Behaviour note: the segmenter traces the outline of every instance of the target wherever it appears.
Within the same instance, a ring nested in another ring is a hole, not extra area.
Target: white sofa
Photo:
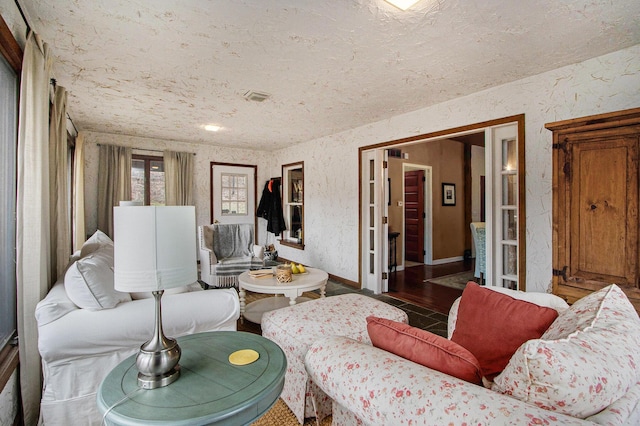
[[[77,276],[79,270],[84,278],[112,280],[108,270],[104,268],[98,273],[95,269],[80,268],[76,261],[37,306],[35,314],[38,325],[38,348],[41,356],[44,382],[41,403],[41,425],[100,425],[102,419],[96,405],[96,394],[102,380],[118,363],[137,352],[142,344],[151,338],[154,327],[154,300],[150,298],[132,299],[128,293],[120,294],[112,307],[90,307],[80,308],[76,303],[84,305],[90,302],[77,295]],[[162,298],[163,329],[166,336],[178,337],[194,333],[219,330],[236,330],[239,313],[239,301],[236,289],[203,290],[199,284],[195,283],[176,291],[167,291]],[[101,235],[109,241],[96,243],[99,248],[81,257],[87,262],[93,258],[95,266],[99,264],[97,253],[107,252],[101,265],[108,267],[110,259],[108,246],[111,240]],[[101,292],[101,302],[114,300],[107,286],[101,288],[92,287],[93,293]],[[74,280],[75,290],[68,292],[65,288],[65,276],[69,281]],[[134,295],[139,298],[148,295]],[[111,292],[115,291],[111,282]]]
[[[489,388],[464,381],[379,348],[341,336],[331,336],[320,339],[310,346],[305,358],[305,365],[311,381],[321,390],[319,397],[329,397],[333,403],[333,425],[383,425],[400,424],[423,425],[469,424],[482,425],[596,425],[640,425],[640,319],[622,291],[613,285],[577,301],[571,308],[562,310],[557,318],[540,338],[527,341],[518,348],[503,371]],[[456,328],[458,302],[452,308],[449,318],[449,336]]]

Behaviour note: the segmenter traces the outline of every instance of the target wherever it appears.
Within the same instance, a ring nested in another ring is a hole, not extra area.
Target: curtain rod
[[[143,151],[160,152],[164,153],[165,151],[166,150],[162,150],[143,148],[132,147],[130,148]],[[111,145],[112,144],[102,144],[98,143],[97,146],[98,146],[106,145],[104,146]],[[195,156],[196,156],[196,153],[189,153],[191,154]]]
[[[19,0],[14,0],[14,1],[23,20],[27,28],[26,34],[28,37],[30,30],[31,32],[31,27],[18,1]]]
[[[76,132],[76,136],[77,134],[78,136],[79,132],[68,112],[64,112],[66,113],[66,118],[71,122],[72,126]],[[50,83],[53,87],[55,89],[57,85],[57,81],[55,78],[51,78],[50,81]]]

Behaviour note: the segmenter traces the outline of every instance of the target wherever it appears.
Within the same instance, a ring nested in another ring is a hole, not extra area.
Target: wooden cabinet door
[[[614,283],[623,289],[638,311],[640,311],[639,264],[638,182],[640,178],[638,160],[640,128],[636,125],[606,127],[601,122],[596,126],[584,125],[577,128],[565,128],[554,132],[554,205],[553,220],[554,252],[553,260],[554,276],[553,281],[554,293],[563,297],[570,303],[594,291]]]

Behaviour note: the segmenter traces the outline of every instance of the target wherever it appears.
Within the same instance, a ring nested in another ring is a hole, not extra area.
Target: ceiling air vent
[[[262,102],[270,97],[270,94],[269,94],[262,92],[253,91],[249,91],[244,94],[244,98],[248,100],[258,102]]]

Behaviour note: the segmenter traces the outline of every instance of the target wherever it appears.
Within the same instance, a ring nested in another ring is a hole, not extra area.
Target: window
[[[2,230],[0,234],[0,392],[17,364],[17,349],[9,352],[4,349],[15,334],[17,329],[16,262],[15,244],[16,240],[16,186],[17,130],[20,62],[22,55],[19,47],[13,38],[4,21],[0,17],[0,39],[3,55],[0,55],[0,206],[0,225]]]
[[[151,156],[133,155],[132,158],[131,183],[131,200],[140,202],[144,205],[158,206],[159,205],[165,205],[165,186],[164,165],[163,158]]]
[[[248,177],[246,174],[241,174],[221,173],[221,200],[222,216],[230,216],[241,215],[246,216],[248,211],[247,207]]]
[[[283,193],[283,208],[287,230],[282,234],[281,244],[304,249],[304,162],[282,165]]]

